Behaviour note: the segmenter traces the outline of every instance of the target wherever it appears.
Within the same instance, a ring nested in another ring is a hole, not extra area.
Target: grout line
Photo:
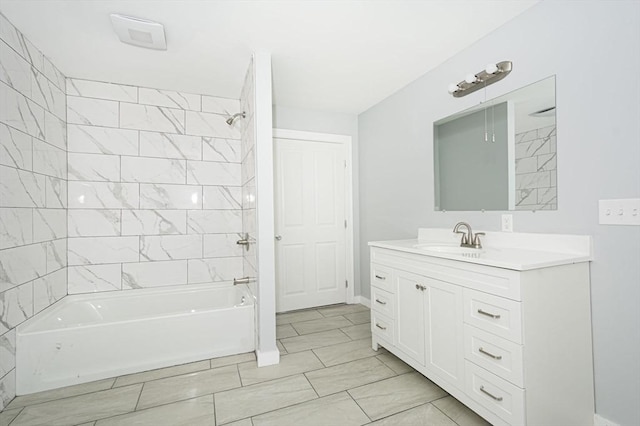
[[[134,412],[137,411],[138,406],[140,402],[141,396],[144,390],[144,388],[146,384],[146,382],[143,382],[138,397],[134,410],[133,410]]]

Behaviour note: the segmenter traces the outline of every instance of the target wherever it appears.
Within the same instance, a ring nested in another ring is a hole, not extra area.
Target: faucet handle
[[[462,234],[461,241],[461,245],[469,244],[468,237],[466,232],[458,231],[454,232],[457,234]]]
[[[472,245],[476,248],[480,249],[481,247],[482,249],[482,245],[479,237],[482,235],[483,236],[486,234],[483,232],[476,232],[473,241]]]

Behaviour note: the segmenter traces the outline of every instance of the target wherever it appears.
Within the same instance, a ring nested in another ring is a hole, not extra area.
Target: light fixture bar
[[[474,92],[482,88],[490,85],[505,78],[512,70],[512,61],[503,61],[495,64],[490,64],[483,70],[473,75],[470,74],[465,80],[463,80],[457,84],[451,84],[448,91],[455,97],[462,97]]]

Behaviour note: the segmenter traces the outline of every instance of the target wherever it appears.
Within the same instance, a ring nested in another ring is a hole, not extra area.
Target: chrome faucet
[[[478,232],[474,235],[471,227],[468,223],[464,222],[459,222],[454,226],[453,232],[458,234],[462,234],[461,242],[460,247],[466,247],[479,249],[483,248],[479,237],[486,234],[482,232]],[[459,231],[459,227],[465,227],[467,230],[467,232]]]

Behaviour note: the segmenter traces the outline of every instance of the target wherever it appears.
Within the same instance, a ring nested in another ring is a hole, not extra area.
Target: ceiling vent
[[[163,24],[138,18],[115,14],[110,15],[114,29],[120,40],[124,43],[146,48],[160,50],[167,50]]]

